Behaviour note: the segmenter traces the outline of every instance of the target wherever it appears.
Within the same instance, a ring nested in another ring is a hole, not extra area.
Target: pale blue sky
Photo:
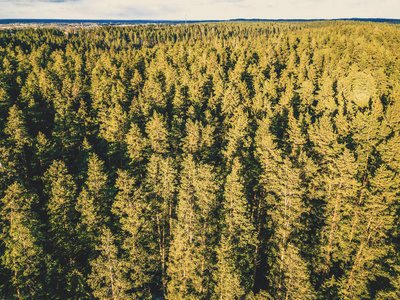
[[[321,18],[325,19],[342,18],[400,18],[400,0],[274,0],[163,0],[28,0],[0,0],[0,19],[19,18],[81,19],[119,19],[130,20],[141,19],[164,20],[185,20],[185,14],[188,20],[220,20],[238,18],[287,19],[308,19]]]

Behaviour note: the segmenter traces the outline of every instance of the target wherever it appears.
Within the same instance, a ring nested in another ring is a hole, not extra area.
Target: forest
[[[279,300],[400,299],[400,25],[349,21],[322,21],[318,22],[227,22],[183,25],[109,26],[65,32],[51,28],[0,30],[0,299],[58,299]]]

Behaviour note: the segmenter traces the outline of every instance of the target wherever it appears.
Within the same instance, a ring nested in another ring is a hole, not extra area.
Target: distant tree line
[[[149,299],[160,297],[171,300],[220,299],[284,300],[319,299],[400,299],[400,173],[400,27],[396,25],[341,21],[302,23],[230,23],[152,26],[108,27],[65,33],[55,29],[0,30],[0,289],[1,299]]]

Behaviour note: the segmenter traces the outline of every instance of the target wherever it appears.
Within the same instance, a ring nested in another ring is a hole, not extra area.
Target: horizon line
[[[0,22],[9,21],[20,21],[30,23],[28,22],[43,21],[49,21],[60,22],[64,21],[77,22],[106,22],[104,23],[113,22],[119,23],[122,22],[181,22],[218,22],[241,21],[306,21],[356,21],[360,20],[361,21],[365,20],[370,21],[400,21],[400,18],[390,18],[378,17],[368,18],[352,17],[350,18],[279,18],[275,19],[253,18],[244,18],[222,19],[201,19],[195,20],[175,19],[81,19],[75,18],[71,19],[63,18],[58,19],[56,18],[0,18]]]

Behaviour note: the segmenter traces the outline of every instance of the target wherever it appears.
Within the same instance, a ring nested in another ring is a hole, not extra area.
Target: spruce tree
[[[10,299],[29,299],[46,297],[47,292],[44,278],[46,257],[42,246],[43,238],[41,231],[41,227],[33,210],[33,206],[38,201],[37,196],[29,193],[20,183],[16,182],[8,187],[2,200],[1,214],[2,232],[0,236],[4,249],[2,256],[2,264],[7,271],[9,278],[9,286],[5,288],[4,297],[10,292]]]
[[[30,138],[26,127],[23,112],[15,105],[10,108],[6,126],[4,130],[12,144],[15,152],[22,155],[24,151],[24,146],[29,145],[30,143]]]
[[[167,126],[163,116],[155,111],[152,117],[147,123],[146,126],[146,131],[148,138],[150,148],[151,148],[152,152],[162,154],[167,153],[169,146],[169,135]]]
[[[151,270],[157,269],[151,256],[155,243],[152,239],[153,235],[152,228],[147,218],[150,212],[150,205],[144,201],[142,194],[142,188],[136,186],[136,180],[126,171],[118,171],[118,176],[115,186],[118,190],[115,200],[112,206],[112,211],[119,222],[122,233],[122,248],[124,251],[124,256],[128,264],[127,266],[132,287],[132,293],[141,299],[146,299],[150,297],[150,293],[149,284],[152,278]]]
[[[52,135],[60,152],[64,155],[68,156],[76,153],[76,149],[82,135],[81,128],[74,109],[73,104],[71,100],[66,98],[59,94],[57,94],[54,103],[55,112],[54,121],[54,127],[52,133]]]
[[[127,147],[127,153],[130,159],[132,164],[140,164],[145,157],[146,153],[147,140],[142,134],[140,129],[135,123],[131,123],[131,127],[126,135],[125,140]]]
[[[88,281],[93,291],[93,295],[98,299],[122,300],[123,299],[138,299],[128,291],[131,289],[131,284],[127,278],[128,272],[128,267],[126,262],[122,260],[118,252],[118,248],[115,244],[115,240],[110,230],[103,227],[100,239],[101,241],[97,247],[96,246],[97,257],[90,262],[92,270],[88,278]]]
[[[28,171],[27,148],[31,143],[31,139],[28,133],[23,112],[15,105],[10,108],[9,113],[4,131],[8,138],[9,144],[11,149],[16,163],[23,166],[24,172],[25,177],[28,177]]]
[[[78,216],[75,208],[76,204],[76,185],[68,171],[64,161],[54,161],[45,174],[45,190],[48,197],[47,210],[49,221],[49,245],[51,253],[51,260],[48,266],[48,272],[50,284],[56,297],[66,296],[71,297],[80,297],[84,295],[86,289],[79,258],[82,249],[77,237],[76,226]]]
[[[152,230],[151,240],[158,242],[157,253],[158,251],[156,262],[159,266],[160,273],[161,291],[165,293],[167,279],[166,274],[166,265],[169,252],[170,240],[170,230],[174,211],[175,211],[176,202],[175,198],[176,188],[176,172],[174,168],[174,161],[170,157],[164,158],[157,154],[153,154],[147,166],[147,175],[145,180],[146,190],[146,197],[150,207],[149,209],[151,218],[147,222],[151,222]]]
[[[254,227],[250,220],[249,208],[243,192],[242,167],[238,158],[235,158],[232,164],[232,169],[227,177],[224,192],[224,197],[221,234],[221,239],[218,250],[217,261],[217,270],[214,276],[216,283],[215,294],[217,299],[239,299],[248,294],[253,286],[253,266],[256,243],[256,236]]]
[[[298,242],[296,237],[301,233],[302,227],[301,217],[306,211],[302,199],[302,189],[300,177],[300,172],[288,158],[284,158],[281,150],[277,148],[270,131],[270,120],[266,118],[260,122],[256,138],[258,157],[263,168],[262,181],[264,189],[264,195],[272,227],[271,246],[275,251],[269,254],[272,260],[270,278],[268,278],[273,286],[277,299],[285,299],[289,297],[297,299],[307,299],[313,297],[313,289],[309,280],[309,273],[305,263],[299,252]]]
[[[82,240],[89,246],[94,246],[100,237],[100,229],[106,225],[109,217],[110,205],[110,192],[108,186],[108,180],[107,175],[104,171],[104,164],[95,153],[89,156],[88,163],[87,178],[81,192],[77,198],[76,207],[76,211],[80,213],[79,223],[78,221],[77,231]]]
[[[182,167],[180,189],[178,195],[177,213],[177,218],[172,230],[172,239],[170,251],[169,264],[167,270],[167,274],[170,279],[167,286],[168,291],[167,296],[168,299],[204,299],[210,296],[211,290],[211,276],[210,272],[213,267],[213,257],[215,254],[213,246],[215,235],[215,226],[212,217],[214,213],[216,202],[216,180],[212,173],[212,168],[204,164],[196,164],[190,154],[183,160]]]

